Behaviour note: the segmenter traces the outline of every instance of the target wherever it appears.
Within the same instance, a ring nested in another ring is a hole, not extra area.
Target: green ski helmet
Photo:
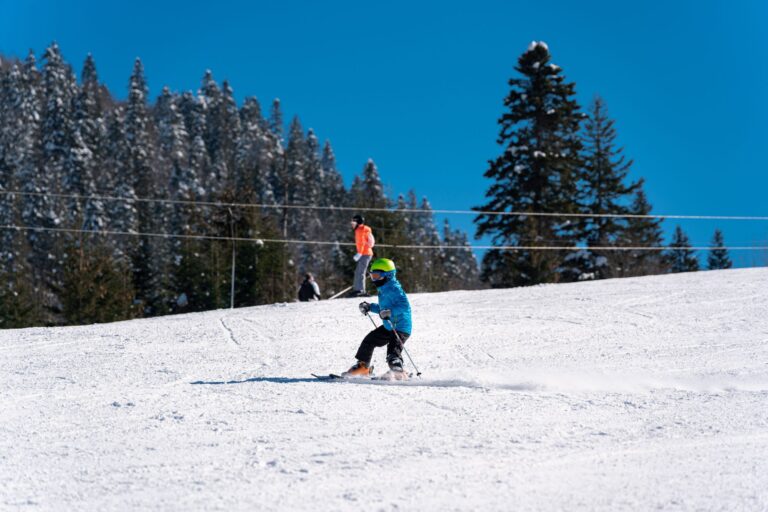
[[[371,272],[376,271],[384,272],[388,272],[396,270],[395,264],[392,260],[384,258],[380,258],[375,260],[372,264],[370,268]]]

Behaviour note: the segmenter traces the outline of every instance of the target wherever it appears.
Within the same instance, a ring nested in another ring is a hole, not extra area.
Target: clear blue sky
[[[288,120],[295,114],[322,139],[330,139],[348,185],[370,156],[375,160],[392,195],[414,187],[419,195],[427,195],[435,208],[464,209],[481,204],[489,183],[482,177],[487,161],[499,154],[497,122],[516,60],[532,40],[544,40],[568,79],[576,82],[579,99],[585,107],[596,93],[605,99],[627,155],[635,160],[633,176],[647,178],[646,190],[657,214],[768,215],[768,169],[764,155],[768,145],[768,1],[704,0],[629,2],[552,0],[548,2],[513,1],[433,2],[327,2],[271,1],[257,2],[105,1],[0,0],[0,54],[23,56],[31,47],[39,57],[53,39],[78,71],[88,51],[94,55],[100,77],[118,97],[124,98],[134,57],[142,57],[153,99],[165,84],[175,91],[196,90],[206,69],[212,69],[216,80],[229,79],[239,100],[255,94],[267,109],[272,98],[280,97]],[[707,245],[716,226],[723,229],[728,245],[768,244],[768,222],[682,222],[695,245]],[[739,265],[768,264],[768,254],[737,255]],[[471,218],[451,216],[451,222],[473,232]],[[667,233],[676,225],[667,221]]]

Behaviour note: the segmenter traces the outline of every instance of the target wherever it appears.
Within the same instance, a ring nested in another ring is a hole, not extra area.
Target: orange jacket
[[[359,225],[355,230],[355,240],[357,252],[362,255],[367,256],[373,256],[373,248],[375,244],[375,240],[373,236],[371,228],[365,225]]]

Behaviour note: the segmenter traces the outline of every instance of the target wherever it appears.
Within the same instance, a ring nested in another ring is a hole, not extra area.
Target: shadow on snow
[[[318,382],[317,378],[297,378],[275,377],[255,377],[242,380],[218,381],[195,381],[190,383],[193,385],[230,385],[234,384],[257,383],[262,382],[284,384],[304,383],[311,382]]]

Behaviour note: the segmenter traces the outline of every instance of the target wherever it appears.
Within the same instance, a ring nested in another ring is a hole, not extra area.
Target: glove
[[[371,305],[367,302],[361,302],[359,305],[359,309],[361,313],[365,315],[369,313],[371,309]]]
[[[353,256],[353,260],[356,262],[363,256],[359,253],[357,253]]]
[[[380,311],[379,315],[383,320],[387,320],[391,318],[391,310],[389,309],[385,309]]]

